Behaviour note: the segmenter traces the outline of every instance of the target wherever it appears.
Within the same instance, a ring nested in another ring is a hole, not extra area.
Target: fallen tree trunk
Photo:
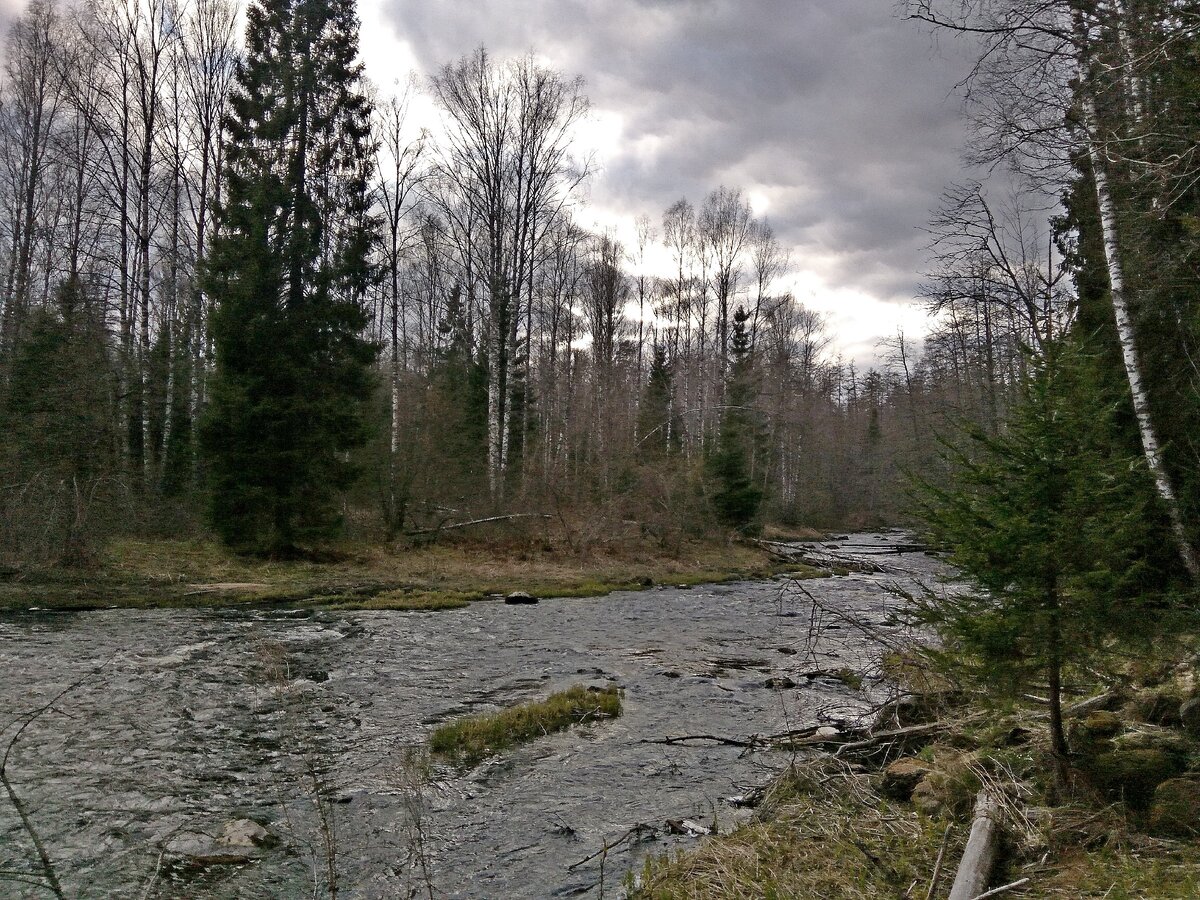
[[[545,514],[511,514],[478,519],[469,521],[406,532],[407,536],[413,537],[431,534],[437,534],[441,532],[492,523],[522,519],[552,519],[551,515]]]
[[[969,838],[950,892],[948,900],[974,900],[986,891],[999,850],[1001,833],[1000,825],[1001,806],[986,789],[977,795],[973,822]]]

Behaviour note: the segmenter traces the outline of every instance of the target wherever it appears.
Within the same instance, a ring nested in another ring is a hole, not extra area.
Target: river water
[[[813,671],[866,667],[873,648],[835,617],[815,631],[807,590],[825,607],[843,610],[886,630],[899,603],[889,584],[934,573],[934,562],[918,552],[885,556],[889,572],[796,582],[789,579],[617,593],[601,599],[548,600],[531,607],[485,602],[452,612],[170,611],[117,610],[56,615],[35,612],[0,617],[0,724],[6,744],[15,720],[77,684],[23,732],[8,762],[9,775],[70,897],[327,897],[331,880],[342,897],[618,897],[622,878],[644,858],[695,839],[669,833],[668,819],[726,828],[743,814],[732,802],[788,763],[784,753],[747,753],[728,745],[670,746],[641,741],[690,735],[742,738],[860,715],[883,691],[869,681],[860,689]],[[541,739],[467,773],[424,765],[414,753],[435,724],[466,713],[536,698],[577,683],[621,686],[626,707],[622,717]],[[200,865],[227,822],[245,818],[265,823],[280,841],[237,861]],[[37,872],[37,856],[10,802],[0,794],[0,871]],[[874,556],[903,535],[853,535],[853,552]],[[44,889],[0,879],[1,896],[46,896]]]

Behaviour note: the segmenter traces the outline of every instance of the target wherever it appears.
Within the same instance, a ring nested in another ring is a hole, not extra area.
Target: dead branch
[[[910,737],[919,736],[943,730],[947,727],[945,723],[938,722],[910,726],[874,733],[870,737],[860,740],[842,744],[835,753],[835,757],[840,757],[847,754],[873,749],[882,745],[901,741]]]
[[[413,537],[431,534],[440,534],[441,532],[498,522],[522,519],[539,519],[548,520],[553,517],[548,514],[520,513],[489,517],[447,525],[440,525],[436,527],[405,532],[407,536]]]
[[[107,666],[106,662],[62,690],[47,703],[27,714],[19,727],[8,743],[3,757],[0,761],[0,780],[37,853],[45,882],[44,886],[60,899],[65,897],[48,852],[23,802],[16,792],[8,776],[8,766],[12,752],[25,731],[37,720],[52,709],[64,697],[84,684]]]
[[[769,746],[768,742],[756,736],[752,736],[746,740],[709,735],[688,735],[656,739],[642,739],[640,743],[645,744],[668,745],[691,745],[696,742],[704,742],[737,747],[745,749],[764,749]]]
[[[652,826],[642,823],[638,823],[632,827],[622,836],[614,842],[610,843],[606,841],[601,849],[579,861],[568,866],[568,871],[572,871],[599,857],[606,856],[611,851],[635,836],[645,832],[657,834],[658,830]]]
[[[999,887],[990,890],[976,896],[973,900],[986,900],[986,898],[991,898],[1023,886],[1029,882],[1030,878],[1023,878],[1021,879]]]

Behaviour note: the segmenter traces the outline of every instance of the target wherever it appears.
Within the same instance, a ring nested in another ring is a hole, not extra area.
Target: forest
[[[1078,811],[1079,854],[1121,853],[1122,874],[1085,873],[1045,896],[1195,896],[1200,710],[1195,641],[1200,552],[1200,4],[1193,0],[901,0],[887,14],[974,60],[957,90],[970,138],[924,228],[927,264],[912,302],[928,311],[926,333],[889,336],[867,367],[846,358],[827,319],[789,290],[797,254],[739,184],[717,184],[611,230],[587,225],[595,160],[581,135],[593,113],[583,75],[554,68],[533,51],[507,58],[480,46],[389,89],[370,83],[360,56],[356,0],[30,0],[4,33],[0,85],[0,576],[5,604],[71,587],[69,609],[99,609],[111,574],[135,556],[141,594],[123,605],[291,604],[322,610],[473,609],[486,598],[536,605],[539,597],[752,577],[829,575],[828,587],[781,587],[776,616],[807,621],[807,632],[779,654],[810,654],[833,620],[878,646],[872,668],[811,668],[808,675],[857,694],[858,716],[888,690],[873,730],[824,705],[810,724],[730,737],[714,729],[640,743],[792,751],[773,800],[777,827],[830,803],[866,831],[849,840],[864,892],[744,875],[717,837],[696,856],[629,858],[631,896],[912,896],[918,882],[935,897],[946,847],[971,855],[950,829],[977,789],[1005,807]],[[636,690],[574,685],[546,701],[553,727],[513,709],[503,723],[440,725],[430,745],[467,770],[520,742],[636,711]],[[797,747],[863,761],[835,776],[916,807],[905,839],[870,800],[795,762]],[[883,638],[837,582],[848,577],[907,603],[888,617],[922,639]],[[337,896],[331,790],[313,773],[324,895]],[[1026,846],[1008,854],[1026,876],[987,893],[991,868],[964,898],[1024,893],[1064,837],[1053,826],[1041,864]],[[1175,855],[1178,893],[1140,894],[1137,851]],[[837,555],[834,533],[849,547],[938,560],[947,570],[898,570]],[[784,691],[797,683],[745,654],[707,662],[711,680],[748,668]],[[532,564],[584,566],[590,585],[520,581]],[[1099,839],[1086,828],[1119,805],[1124,817]],[[710,828],[687,820],[672,835],[719,834],[715,805]],[[45,851],[39,876],[64,896]],[[936,812],[921,806],[919,783],[939,794]],[[890,766],[925,766],[909,785]],[[912,866],[896,840],[925,855]],[[813,868],[793,857],[779,872]]]
[[[931,431],[959,420],[997,424],[1025,365],[1021,349],[1036,327],[1028,310],[1063,285],[1060,261],[1021,243],[1020,223],[985,224],[981,208],[948,209],[946,229],[968,217],[978,246],[955,246],[926,299],[943,314],[924,346],[900,333],[869,372],[834,356],[823,318],[780,289],[790,254],[734,185],[638,218],[635,245],[583,229],[588,158],[571,140],[589,105],[582,81],[527,59],[496,60],[481,48],[393,96],[381,94],[348,65],[345,89],[362,98],[363,135],[355,157],[367,232],[353,294],[371,382],[349,401],[359,434],[341,447],[353,471],[327,498],[348,534],[375,541],[438,525],[516,512],[565,517],[589,533],[638,526],[668,546],[722,529],[713,460],[725,418],[744,431],[735,455],[757,502],[736,528],[759,521],[834,528],[896,521],[905,506],[903,472],[938,466]],[[83,560],[111,536],[195,533],[209,528],[215,460],[203,453],[204,420],[218,394],[221,229],[242,163],[226,120],[250,115],[235,7],[224,1],[70,4],[38,1],[9,29],[4,57],[1,361],[4,387],[1,553],[18,560]],[[444,116],[444,133],[417,130],[405,115],[416,91],[429,92]],[[1005,253],[1008,269],[972,288],[970,270],[989,252]],[[651,274],[647,259],[670,259],[669,274]],[[731,385],[738,353],[746,356],[738,388]]]

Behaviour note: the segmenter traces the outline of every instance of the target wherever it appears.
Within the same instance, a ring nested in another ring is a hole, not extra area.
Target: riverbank
[[[1150,682],[1079,684],[1080,694],[1095,693],[1070,710],[1072,754],[1065,784],[1056,779],[1046,733],[1046,707],[1028,700],[1000,710],[983,705],[980,698],[949,690],[921,691],[908,684],[904,704],[885,707],[873,728],[902,732],[858,750],[849,746],[797,760],[764,791],[753,821],[685,852],[649,860],[633,882],[640,900],[765,897],[945,898],[971,828],[974,798],[983,789],[1000,802],[1005,839],[991,885],[1008,888],[994,896],[1056,898],[1192,898],[1200,896],[1200,723],[1186,711],[1195,690],[1190,666],[1165,667]]]
[[[408,547],[361,544],[340,546],[321,559],[277,561],[236,556],[211,539],[190,540],[126,540],[113,542],[99,554],[95,566],[85,569],[30,568],[0,572],[0,610],[46,609],[77,610],[116,607],[139,608],[205,608],[302,604],[318,608],[424,610],[459,608],[473,601],[520,591],[539,597],[590,597],[660,585],[691,585],[766,578],[780,573],[817,574],[816,570],[785,561],[753,544],[712,541],[683,544],[675,553],[629,543],[583,553],[550,543],[459,542]]]

